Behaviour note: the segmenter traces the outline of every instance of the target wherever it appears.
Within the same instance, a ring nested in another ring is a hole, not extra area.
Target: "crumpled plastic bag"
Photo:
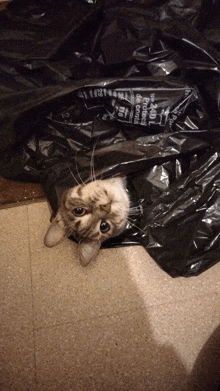
[[[54,214],[57,210],[61,194],[68,187],[74,186],[78,181],[88,181],[91,176],[90,163],[93,155],[96,178],[125,174],[128,179],[128,190],[133,204],[139,208],[139,214],[131,217],[123,234],[104,243],[103,247],[124,246],[142,244],[162,268],[173,277],[197,275],[219,261],[220,232],[219,169],[220,123],[219,114],[220,68],[220,38],[219,29],[220,7],[217,1],[186,0],[152,1],[101,1],[72,0],[65,3],[55,1],[14,0],[0,15],[0,147],[1,153],[0,174],[7,179],[38,182],[43,185]]]

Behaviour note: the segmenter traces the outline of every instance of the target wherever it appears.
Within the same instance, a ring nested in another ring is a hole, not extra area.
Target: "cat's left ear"
[[[91,240],[85,240],[87,241],[82,241],[78,244],[80,260],[80,263],[82,267],[88,266],[89,263],[95,259],[99,251],[101,245],[99,241]]]
[[[50,226],[45,236],[44,241],[45,246],[50,247],[56,246],[58,244],[65,238],[65,230],[61,227],[57,218],[58,217],[55,217]]]

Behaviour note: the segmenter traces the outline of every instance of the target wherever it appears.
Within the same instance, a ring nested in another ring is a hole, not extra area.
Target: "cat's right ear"
[[[50,247],[56,246],[58,244],[65,238],[65,230],[60,226],[57,218],[55,217],[50,226],[45,236],[44,241],[45,246]]]
[[[97,255],[101,245],[99,241],[91,240],[84,240],[79,242],[78,246],[80,259],[80,263],[82,267],[88,266],[89,263],[95,259]]]

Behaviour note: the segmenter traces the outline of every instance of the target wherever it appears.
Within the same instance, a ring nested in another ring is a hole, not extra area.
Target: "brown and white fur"
[[[59,208],[56,216],[52,222],[45,236],[44,242],[47,247],[52,247],[60,243],[65,237],[74,236],[78,243],[81,266],[86,266],[96,257],[101,245],[104,241],[121,233],[124,229],[128,220],[130,203],[128,194],[126,190],[126,179],[121,177],[116,177],[111,179],[97,180],[84,184],[79,184],[68,190],[63,194]]]

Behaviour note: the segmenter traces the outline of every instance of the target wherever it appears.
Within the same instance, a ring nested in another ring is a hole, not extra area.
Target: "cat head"
[[[78,242],[81,265],[86,266],[95,258],[100,248],[102,242],[121,233],[125,227],[127,222],[129,211],[129,199],[125,185],[125,178],[118,177],[104,180],[96,180],[86,184],[78,185],[66,191],[62,196],[60,206],[57,213],[48,230],[45,237],[44,242],[47,247],[52,247],[60,243],[66,237],[73,236]]]

